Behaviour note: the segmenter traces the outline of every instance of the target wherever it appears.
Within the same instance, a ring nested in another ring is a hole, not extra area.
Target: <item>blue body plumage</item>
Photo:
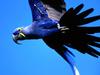
[[[46,18],[36,21],[33,22],[32,25],[27,26],[21,31],[26,35],[31,35],[34,39],[39,38],[43,38],[47,36],[49,36],[57,32],[59,32],[59,29],[57,27],[57,21],[52,20],[48,18]]]
[[[88,34],[100,32],[100,27],[79,27],[84,24],[85,24],[98,20],[100,20],[100,14],[99,16],[89,17],[91,18],[86,18],[93,10],[94,9],[89,9],[79,14],[80,10],[83,8],[83,4],[82,4],[75,8],[76,9],[70,8],[67,12],[66,10],[66,6],[64,0],[45,0],[28,0],[29,2],[32,13],[32,17],[33,21],[31,25],[21,28],[17,28],[13,33],[13,39],[15,43],[19,44],[18,41],[18,40],[35,39],[43,39],[43,40],[49,47],[53,49],[69,63],[71,67],[74,74],[75,75],[79,75],[79,73],[74,61],[71,57],[75,55],[67,49],[66,46],[77,49],[79,51],[82,53],[87,53],[95,57],[96,57],[100,56],[100,52],[97,51],[89,46],[90,45],[92,45],[100,48],[100,44],[95,43],[98,42],[100,42],[100,38],[99,38],[89,35]],[[95,41],[97,42],[94,42]]]

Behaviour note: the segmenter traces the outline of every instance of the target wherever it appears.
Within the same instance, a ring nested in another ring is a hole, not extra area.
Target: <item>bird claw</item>
[[[66,30],[68,30],[70,29],[65,26],[60,26],[60,24],[57,24],[58,29],[63,33],[65,33]]]

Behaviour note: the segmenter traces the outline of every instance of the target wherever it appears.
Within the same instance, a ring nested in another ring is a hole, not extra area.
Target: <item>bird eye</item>
[[[19,31],[23,30],[23,27],[21,27],[16,29]]]

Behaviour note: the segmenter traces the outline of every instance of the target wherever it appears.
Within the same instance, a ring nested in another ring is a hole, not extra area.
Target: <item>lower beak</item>
[[[16,44],[22,44],[20,43],[19,43],[18,38],[18,36],[12,35],[12,38],[13,40]]]

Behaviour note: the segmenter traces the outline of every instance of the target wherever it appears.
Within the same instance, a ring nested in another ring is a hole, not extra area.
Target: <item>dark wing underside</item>
[[[65,0],[41,0],[43,3],[45,7],[48,14],[49,18],[54,19],[59,21],[62,16],[66,11],[66,5],[64,1]]]
[[[74,9],[74,8],[69,9],[63,17],[61,18],[60,23],[60,24],[65,26],[69,28],[69,31],[68,29],[64,35],[66,36],[64,36],[64,40],[63,40],[68,47],[68,44],[70,44],[70,47],[74,48],[83,53],[87,53],[95,57],[96,57],[100,56],[100,52],[97,51],[93,48],[91,46],[99,47],[100,49],[100,44],[96,42],[100,42],[100,37],[94,36],[89,34],[100,33],[100,26],[98,27],[82,27],[82,25],[90,23],[98,20],[100,21],[100,15],[94,16],[88,18],[87,16],[92,13],[94,9],[92,8],[91,8],[80,13],[79,13],[81,9],[82,9],[84,5],[82,4],[80,5]]]
[[[62,49],[59,47],[65,46],[65,45],[69,47],[73,48],[79,51],[79,52],[86,53],[87,53],[95,57],[96,57],[100,56],[100,52],[96,50],[92,47],[90,46],[94,46],[100,48],[100,43],[96,43],[99,42],[100,42],[100,37],[94,36],[89,34],[100,33],[100,26],[98,27],[82,27],[82,25],[90,23],[98,20],[100,21],[100,15],[94,16],[88,18],[87,16],[93,12],[93,8],[91,8],[80,13],[80,11],[83,7],[84,5],[82,4],[80,5],[74,9],[75,8],[70,8],[64,15],[60,20],[60,25],[63,25],[67,27],[68,28],[70,29],[65,31],[64,32],[61,36],[61,33],[59,36],[59,33],[57,37],[57,35],[54,35],[50,38],[48,37],[44,39],[44,40],[48,46],[49,46],[54,49],[59,53],[65,51],[65,49],[62,48]],[[66,48],[67,52],[68,50]],[[62,50],[59,50],[60,49]]]
[[[40,0],[45,4],[46,4],[50,6],[54,9],[60,12],[62,12],[62,10],[66,10],[66,5],[64,1],[65,0]]]

